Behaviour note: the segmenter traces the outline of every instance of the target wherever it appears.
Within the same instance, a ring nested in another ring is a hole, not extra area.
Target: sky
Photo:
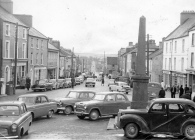
[[[74,53],[87,53],[104,54],[104,50],[106,54],[117,54],[120,48],[126,48],[131,41],[134,44],[138,42],[139,18],[143,15],[146,19],[146,34],[149,34],[151,39],[155,40],[157,46],[162,39],[162,38],[168,36],[180,23],[180,13],[185,10],[192,11],[190,10],[195,10],[195,0],[13,0],[13,10],[14,14],[24,14],[33,16],[33,27],[35,28],[47,37],[53,38],[53,40],[59,40],[62,47],[72,50],[74,48]]]

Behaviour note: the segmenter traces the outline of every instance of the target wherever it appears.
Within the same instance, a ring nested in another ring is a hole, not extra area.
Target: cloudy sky
[[[104,52],[108,54],[116,54],[120,48],[124,48],[128,46],[128,42],[132,42],[135,44],[138,40],[138,35],[139,19],[142,15],[146,17],[146,33],[151,35],[151,39],[155,40],[157,44],[180,24],[180,13],[184,10],[194,10],[195,0],[12,0],[14,4],[14,14],[27,14],[33,16],[33,27],[35,28],[45,35],[59,41],[64,48],[72,49],[74,46],[74,51],[77,53],[95,53],[100,54]]]

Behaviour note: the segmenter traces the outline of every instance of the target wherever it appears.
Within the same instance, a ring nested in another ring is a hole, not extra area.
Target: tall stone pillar
[[[138,45],[137,49],[136,66],[135,71],[136,75],[132,77],[133,81],[133,95],[131,104],[131,108],[134,109],[141,109],[146,108],[148,101],[148,84],[149,78],[150,77],[146,76],[146,68],[145,63],[146,57],[145,52],[146,40],[145,42],[146,34],[146,20],[144,16],[143,15],[140,19],[139,28]]]

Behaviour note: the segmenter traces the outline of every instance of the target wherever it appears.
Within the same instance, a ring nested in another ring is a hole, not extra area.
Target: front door
[[[107,95],[105,99],[103,108],[102,113],[103,114],[115,114],[116,103],[115,96],[114,94],[109,94],[111,95]]]
[[[155,103],[157,104],[154,104],[151,108],[149,112],[149,117],[148,115],[149,121],[148,119],[150,130],[151,128],[151,132],[168,132],[167,117],[167,108],[166,110],[167,106],[166,105],[162,103],[163,104],[159,103]]]
[[[117,106],[115,112],[118,113],[119,111],[119,109],[127,109],[128,106],[130,106],[130,102],[128,102],[126,98],[125,99],[124,95],[120,94],[117,94],[116,97],[116,102]]]

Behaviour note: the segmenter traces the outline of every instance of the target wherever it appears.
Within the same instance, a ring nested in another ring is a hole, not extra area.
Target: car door
[[[40,96],[41,98],[41,107],[43,111],[43,116],[47,115],[49,110],[51,109],[51,106],[48,100],[45,96]]]
[[[168,106],[168,119],[169,123],[168,124],[168,128],[169,132],[173,132],[177,133],[180,132],[180,129],[183,123],[184,122],[190,117],[195,114],[193,113],[195,112],[191,111],[191,114],[189,110],[188,111],[188,115],[185,110],[185,106],[181,104],[177,103],[170,103]]]
[[[28,121],[29,117],[29,115],[28,117],[26,113],[27,113],[26,107],[25,107],[23,103],[20,107],[21,109],[21,116],[22,120],[21,118],[21,124],[24,130],[25,133],[29,128],[29,119]]]
[[[44,115],[44,113],[41,101],[41,97],[39,96],[37,97],[36,98],[34,108],[35,117],[39,117]]]
[[[154,103],[150,109],[148,116],[148,121],[146,122],[149,122],[149,126],[151,130],[151,132],[168,132],[168,126],[167,122],[168,118],[166,117],[168,117],[167,112],[167,105],[164,103],[155,103],[155,105]]]
[[[116,110],[115,112],[117,104],[116,103],[115,94],[110,94],[106,96],[104,102],[103,107],[102,114],[115,114]]]
[[[128,106],[130,106],[130,102],[128,102],[128,101],[125,97],[125,96],[121,94],[117,94],[116,97],[116,105],[117,103],[116,110],[117,114],[120,108],[121,109],[127,109]]]
[[[89,99],[87,100],[92,100],[94,98],[95,94],[96,93],[89,92],[88,95]]]

